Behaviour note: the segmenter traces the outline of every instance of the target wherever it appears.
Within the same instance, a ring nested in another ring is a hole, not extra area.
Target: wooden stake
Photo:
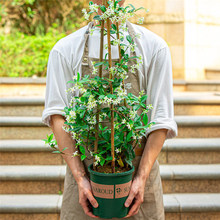
[[[112,111],[113,109],[113,104],[110,105],[111,113],[111,148],[112,164],[112,173],[115,173],[115,157],[114,140],[114,112]],[[109,68],[113,67],[112,66],[112,57],[111,48],[110,27],[110,20],[111,19],[107,18],[107,31],[108,47],[108,54]],[[110,86],[111,94],[113,94],[113,88],[112,83],[111,81]],[[109,78],[111,79],[113,78],[111,73],[109,73]]]
[[[117,34],[117,39],[121,40],[120,39],[119,30],[119,24],[120,23],[116,22]],[[121,52],[121,48],[119,43],[118,47],[119,53],[119,64],[121,61],[122,57]],[[123,89],[125,92],[125,83],[123,79],[122,84]],[[124,99],[124,106],[128,107],[127,106],[126,99]]]
[[[98,147],[99,128],[99,114],[100,106],[98,103],[97,108],[98,115],[97,113],[96,115],[96,123],[95,128],[96,130],[95,135],[94,152],[97,153]],[[100,53],[99,62],[102,62],[103,60],[103,52],[104,36],[104,20],[102,20],[101,23],[101,27],[100,44]],[[100,65],[99,68],[99,76],[101,79],[102,75],[102,65]],[[95,159],[94,157],[93,169],[93,170],[97,170],[97,168],[94,164],[95,163]],[[102,0],[102,5],[106,4],[105,3],[105,0]]]

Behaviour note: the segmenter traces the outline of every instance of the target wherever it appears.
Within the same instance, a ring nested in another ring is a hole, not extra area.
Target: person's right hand
[[[98,218],[97,216],[93,215],[91,207],[91,205],[95,208],[99,207],[98,206],[98,203],[94,197],[92,193],[91,186],[90,182],[89,181],[86,177],[84,177],[78,182],[79,198],[79,202],[83,209],[86,215],[87,215],[94,218]]]

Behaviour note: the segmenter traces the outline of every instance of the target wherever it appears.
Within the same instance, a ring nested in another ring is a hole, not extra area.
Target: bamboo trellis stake
[[[115,158],[114,137],[114,117],[113,104],[110,105],[111,115],[111,150],[112,162],[111,166],[112,168],[112,173],[115,173]],[[107,18],[107,31],[108,47],[108,56],[109,66],[109,70],[112,66],[112,59],[111,46],[111,42],[110,25],[110,20],[111,19]],[[112,82],[110,82],[110,89],[112,95],[113,93],[113,89]],[[109,79],[112,79],[112,73],[109,73]]]
[[[96,123],[95,128],[96,130],[95,135],[94,152],[96,153],[98,149],[98,145],[99,129],[99,113],[100,107],[98,103],[97,110],[98,114],[96,114]],[[104,35],[104,20],[102,20],[101,23],[101,28],[100,45],[100,53],[99,62],[102,62],[103,60],[103,51]],[[100,65],[99,68],[99,76],[101,79],[102,75],[102,65]],[[102,0],[102,5],[105,5],[105,0]],[[93,162],[93,169],[96,170],[96,167]],[[95,158],[94,161],[95,163]]]
[[[119,28],[119,24],[120,23],[116,22],[117,34],[117,39],[120,40]],[[119,64],[121,61],[122,57],[121,53],[121,49],[120,44],[118,44],[119,58]],[[122,82],[123,88],[124,92],[125,91],[125,87],[124,78]],[[128,107],[127,106],[126,99],[124,99],[124,106]]]

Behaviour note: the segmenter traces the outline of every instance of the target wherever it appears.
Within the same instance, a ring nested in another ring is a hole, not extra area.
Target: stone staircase
[[[175,88],[174,96],[175,110],[175,118],[178,125],[178,137],[173,139],[166,140],[158,158],[162,180],[164,196],[164,202],[166,214],[166,220],[201,219],[211,219],[215,220],[220,219],[220,101],[219,84],[213,88],[208,83],[204,88],[212,88],[208,91],[202,91],[202,87],[198,87],[197,91],[182,90],[177,84]],[[3,96],[0,100],[0,173],[0,219],[33,219],[58,220],[61,205],[64,180],[66,168],[66,164],[60,155],[52,154],[50,148],[44,145],[42,139],[46,138],[46,134],[52,133],[50,129],[41,123],[41,116],[44,105],[44,99],[40,96],[36,97],[17,97],[13,96],[9,97]]]

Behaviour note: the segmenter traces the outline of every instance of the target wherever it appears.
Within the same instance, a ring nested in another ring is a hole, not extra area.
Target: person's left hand
[[[132,204],[132,206],[130,208],[128,215],[123,218],[127,218],[137,214],[140,208],[140,207],[144,200],[144,192],[146,180],[144,180],[140,177],[138,176],[136,177],[135,177],[132,183],[128,198],[127,199],[125,202],[125,206],[128,207]]]

